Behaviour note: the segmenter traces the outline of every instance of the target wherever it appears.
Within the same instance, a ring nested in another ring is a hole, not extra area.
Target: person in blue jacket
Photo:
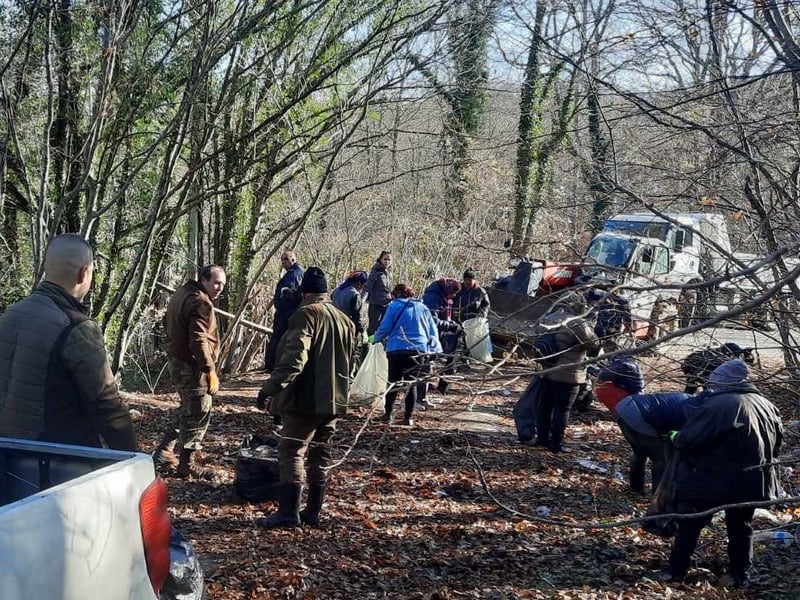
[[[406,284],[400,283],[392,291],[393,300],[388,304],[386,311],[376,331],[370,338],[370,343],[385,342],[388,362],[388,377],[391,385],[386,395],[384,422],[390,422],[394,405],[400,386],[398,382],[412,382],[427,372],[427,355],[440,353],[442,349],[435,321],[429,309],[419,300],[414,298],[415,293],[412,287]],[[405,399],[404,426],[413,426],[413,411],[418,398],[418,385],[410,384]]]
[[[273,332],[269,339],[265,352],[265,370],[270,372],[274,369],[277,359],[277,349],[281,338],[287,330],[289,319],[297,309],[302,299],[299,289],[301,285],[304,272],[297,260],[296,254],[292,251],[284,251],[281,257],[281,265],[284,273],[276,285],[273,306],[275,310],[273,322]]]

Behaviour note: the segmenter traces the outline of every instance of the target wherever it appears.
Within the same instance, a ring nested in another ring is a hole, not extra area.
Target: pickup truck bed
[[[0,439],[0,592],[1,600],[84,600],[98,598],[106,600],[157,599],[146,563],[138,500],[156,477],[149,455],[5,438]]]

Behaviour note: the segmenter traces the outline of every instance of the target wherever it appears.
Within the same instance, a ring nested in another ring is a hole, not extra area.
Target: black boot
[[[182,449],[180,453],[179,464],[176,473],[176,477],[181,478],[186,478],[191,477],[195,479],[213,480],[215,477],[215,472],[202,466],[200,452],[189,449]]]
[[[302,524],[314,527],[320,527],[320,522],[319,517],[325,494],[326,487],[326,483],[314,483],[309,486],[306,507],[299,513]]]
[[[301,525],[299,510],[300,500],[303,488],[302,484],[296,483],[285,483],[280,485],[278,496],[279,507],[277,512],[269,517],[256,519],[256,525],[261,527],[268,528],[296,527]]]
[[[175,448],[177,440],[168,431],[164,436],[152,455],[154,463],[157,469],[162,469],[168,471],[173,471],[177,469],[179,465],[179,461],[178,457],[175,453]]]

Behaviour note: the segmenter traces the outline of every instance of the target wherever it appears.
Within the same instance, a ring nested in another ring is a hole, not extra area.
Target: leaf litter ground
[[[168,480],[173,523],[191,539],[205,569],[208,597],[213,600],[285,598],[320,599],[388,598],[437,599],[476,598],[498,600],[519,598],[634,599],[661,598],[800,598],[799,545],[756,544],[754,583],[749,590],[730,590],[717,585],[726,565],[724,521],[704,531],[691,573],[684,584],[663,584],[650,579],[668,557],[669,543],[640,531],[637,525],[592,529],[584,526],[623,521],[643,515],[648,501],[626,489],[628,446],[602,405],[573,416],[566,437],[571,451],[560,455],[517,443],[511,413],[516,398],[527,382],[531,367],[521,364],[503,367],[504,380],[485,376],[479,371],[468,372],[446,397],[430,394],[441,404],[417,415],[414,429],[376,423],[380,412],[361,407],[340,422],[334,443],[340,466],[332,473],[321,529],[260,530],[253,520],[274,510],[275,504],[252,505],[239,499],[232,488],[237,450],[245,434],[272,430],[271,421],[253,405],[264,374],[252,374],[223,382],[203,452],[218,482]],[[143,449],[151,452],[168,421],[177,396],[165,394],[126,394],[130,406],[142,414],[138,422]],[[795,460],[800,453],[797,400],[777,385],[771,394],[789,427],[782,459]],[[793,532],[800,518],[797,505],[770,508],[771,517],[785,521],[779,527]],[[646,375],[658,373],[656,388],[679,389],[657,359],[645,359]],[[786,491],[796,496],[800,480],[789,467],[782,469]],[[775,528],[775,523],[757,521],[757,529]]]

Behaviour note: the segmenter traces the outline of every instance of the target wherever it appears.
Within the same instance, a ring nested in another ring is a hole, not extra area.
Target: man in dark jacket
[[[671,434],[673,444],[680,457],[675,481],[677,510],[681,513],[697,513],[722,505],[775,499],[779,487],[774,464],[777,460],[783,437],[782,422],[777,408],[760,394],[750,381],[748,366],[743,360],[737,359],[722,363],[708,379],[709,390],[696,398],[687,408],[687,422],[680,430]],[[754,507],[725,509],[725,519],[728,537],[729,575],[734,585],[741,586],[746,584],[752,561],[752,522]],[[679,520],[677,533],[669,560],[669,569],[661,573],[661,580],[680,580],[685,576],[702,529],[711,522],[711,514],[704,517]]]
[[[488,295],[485,289],[479,286],[475,273],[471,269],[467,269],[463,274],[463,276],[461,288],[455,296],[453,303],[453,318],[460,323],[476,317],[488,317],[490,307],[490,303]]]
[[[210,422],[213,398],[220,387],[215,365],[219,344],[219,339],[213,302],[225,288],[226,278],[224,270],[219,265],[208,265],[201,269],[198,280],[189,280],[174,293],[169,303],[165,319],[167,340],[166,346],[170,375],[179,396],[180,404],[170,425],[153,455],[156,465],[170,470],[177,467],[176,475],[181,478],[192,477],[210,479],[214,473],[200,466],[200,450]],[[174,451],[176,444],[180,446],[180,459],[176,458]]]
[[[0,319],[0,436],[97,447],[107,446],[112,449],[134,451],[137,446],[128,408],[122,400],[109,365],[103,336],[96,322],[88,317],[88,307],[82,302],[90,288],[93,275],[93,252],[88,243],[78,234],[62,234],[52,240],[46,251],[44,280],[31,295],[7,309]]]
[[[281,338],[287,329],[289,320],[301,302],[301,295],[299,291],[303,275],[303,270],[297,261],[296,254],[292,251],[284,251],[280,259],[284,273],[276,285],[273,303],[274,310],[273,327],[273,332],[268,341],[265,351],[265,370],[271,372],[276,363],[278,346]]]
[[[536,422],[537,434],[536,445],[548,447],[552,452],[563,452],[565,449],[562,443],[571,408],[576,399],[581,386],[586,380],[586,367],[580,365],[586,360],[587,352],[593,352],[599,348],[599,342],[592,328],[585,318],[587,307],[584,297],[580,294],[568,290],[553,307],[551,312],[542,317],[538,325],[539,333],[554,333],[557,355],[551,359],[553,370],[542,376],[542,387]]]
[[[259,393],[256,405],[281,415],[283,424],[282,436],[278,446],[280,480],[278,512],[270,517],[257,520],[257,525],[269,528],[298,526],[302,523],[318,527],[331,459],[330,440],[334,433],[338,416],[346,414],[350,382],[351,361],[357,346],[353,322],[328,301],[326,277],[320,268],[311,267],[305,272],[300,289],[303,295],[301,305],[290,320],[288,329],[281,343],[278,363]],[[299,508],[305,478],[304,461],[307,457],[309,492],[305,509],[300,513]]]
[[[752,348],[742,348],[738,344],[730,342],[722,344],[719,348],[710,348],[690,353],[681,363],[681,367],[686,379],[685,394],[695,394],[699,388],[705,388],[706,384],[711,373],[723,363],[729,360],[739,358],[752,365],[756,360]]]

